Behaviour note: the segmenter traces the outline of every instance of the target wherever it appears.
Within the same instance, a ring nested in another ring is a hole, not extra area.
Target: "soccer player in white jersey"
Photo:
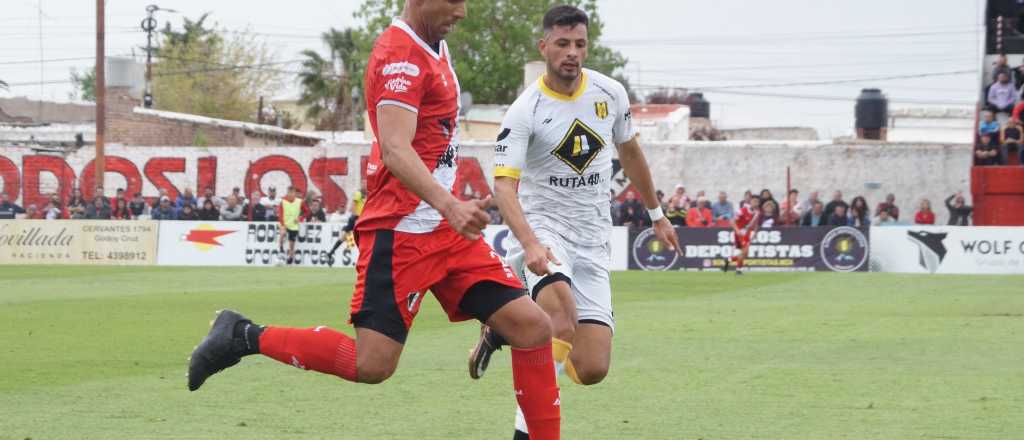
[[[508,257],[527,284],[532,296],[551,317],[554,338],[553,349],[557,369],[566,373],[574,382],[586,385],[599,383],[608,373],[614,324],[609,278],[611,221],[609,209],[613,148],[617,148],[622,166],[643,198],[658,238],[673,249],[678,249],[676,233],[660,208],[652,178],[631,120],[629,97],[624,87],[614,79],[582,67],[587,56],[589,19],[585,12],[573,6],[555,6],[546,13],[543,23],[544,36],[537,45],[546,62],[546,74],[523,92],[508,110],[496,145],[495,200],[515,238]],[[484,373],[492,353],[504,344],[502,336],[485,327],[469,361],[470,376],[476,379]],[[529,438],[520,414],[516,417],[516,438]]]

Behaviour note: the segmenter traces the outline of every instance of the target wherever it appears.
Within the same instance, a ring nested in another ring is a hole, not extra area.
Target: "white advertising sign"
[[[871,271],[879,272],[961,274],[1024,274],[1024,228],[998,227],[910,226],[912,227],[872,227],[871,232]]]
[[[284,262],[286,255],[279,252],[279,224],[270,222],[213,222],[191,221],[166,221],[161,223],[157,264],[162,265],[199,266],[273,266]],[[345,224],[319,223],[315,224],[302,224],[296,244],[296,260],[298,265],[309,267],[328,267],[328,254],[340,235]],[[334,267],[353,267],[357,256],[356,250],[342,246],[336,253]]]

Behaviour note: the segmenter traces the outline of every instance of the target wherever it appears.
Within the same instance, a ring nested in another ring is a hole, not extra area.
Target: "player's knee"
[[[384,364],[379,363],[371,365],[357,365],[357,375],[359,383],[370,384],[379,384],[385,381],[393,375],[396,369],[396,365],[392,364]]]
[[[602,382],[607,375],[609,369],[607,365],[599,366],[583,368],[577,368],[576,372],[578,376],[580,384],[585,385],[594,385]]]

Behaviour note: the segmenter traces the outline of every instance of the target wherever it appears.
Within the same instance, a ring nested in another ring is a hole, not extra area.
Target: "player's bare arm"
[[[416,113],[400,107],[391,105],[383,105],[378,110],[378,122],[382,160],[386,168],[407,188],[440,212],[454,229],[468,240],[477,240],[490,219],[485,210],[490,200],[460,201],[435,181],[426,166],[416,153],[411,144],[414,137],[417,123]]]
[[[500,176],[495,178],[495,200],[504,220],[518,241],[522,244],[524,251],[524,265],[532,272],[537,275],[549,275],[548,263],[561,264],[549,249],[540,243],[526,219],[521,205],[518,199],[518,178]]]
[[[632,139],[618,146],[619,158],[625,174],[629,177],[641,196],[645,206],[649,211],[660,207],[650,170],[644,154],[635,136]],[[658,238],[668,245],[670,249],[679,252],[678,239],[674,228],[665,216],[653,222],[653,227]]]

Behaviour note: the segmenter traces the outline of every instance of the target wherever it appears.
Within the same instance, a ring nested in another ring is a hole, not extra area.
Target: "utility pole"
[[[154,16],[156,12],[161,11],[174,13],[178,11],[170,9],[163,9],[156,5],[150,5],[146,7],[147,17],[141,23],[142,30],[147,33],[146,59],[145,90],[143,101],[144,108],[152,108],[154,102],[152,92],[152,58],[154,50],[153,43],[154,35],[158,26],[158,22]]]
[[[96,116],[95,169],[96,182],[98,186],[104,186],[105,178],[105,124],[106,102],[105,59],[105,0],[96,0],[96,60],[95,64],[96,74]]]

